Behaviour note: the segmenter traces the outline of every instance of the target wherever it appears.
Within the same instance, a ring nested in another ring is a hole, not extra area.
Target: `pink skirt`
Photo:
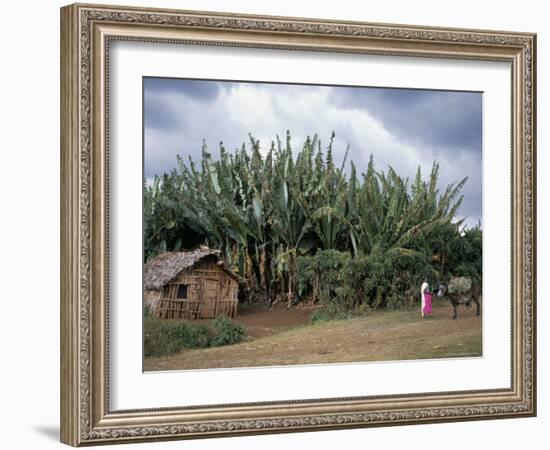
[[[424,295],[424,307],[423,311],[424,315],[430,315],[432,312],[432,294],[427,292],[426,292],[422,295]]]

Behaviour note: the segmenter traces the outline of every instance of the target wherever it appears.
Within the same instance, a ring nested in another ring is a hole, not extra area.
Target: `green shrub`
[[[374,309],[365,302],[362,302],[354,311],[354,315],[359,316],[368,316],[372,314],[373,310]]]
[[[187,322],[161,320],[151,316],[144,316],[144,355],[147,357],[179,352],[185,348],[193,348],[210,347],[212,339],[212,334],[210,330],[207,326],[199,324],[191,324]]]
[[[144,317],[148,317],[152,315],[152,313],[150,309],[147,305],[144,305],[143,310],[143,315]]]
[[[245,335],[245,331],[243,327],[233,322],[226,315],[220,315],[214,320],[213,325],[216,334],[212,341],[212,346],[218,346],[234,344],[242,340]]]
[[[151,315],[146,315],[144,318],[144,353],[145,357],[160,356],[179,352],[185,349],[204,348],[214,346],[220,346],[232,344],[241,341],[245,335],[245,331],[243,327],[233,322],[225,316],[218,316],[213,322],[212,327],[202,324],[197,324],[185,321],[169,320],[159,319]]]
[[[302,256],[297,258],[297,278],[298,292],[301,298],[326,305],[337,303],[341,309],[357,313],[359,309],[382,308],[395,309],[410,306],[412,292],[415,296],[425,278],[433,284],[437,281],[439,276],[432,266],[429,256],[417,250],[396,247],[388,250],[376,248],[368,255],[359,254],[352,257],[351,253],[332,250],[319,250],[314,256]],[[336,314],[326,312],[319,312],[313,317],[320,320]]]
[[[211,333],[208,327],[204,325],[196,325],[185,322],[178,323],[172,322],[167,322],[161,326],[160,332],[161,338],[166,341],[167,353],[173,353],[178,352],[186,348],[190,349],[193,348],[209,347],[212,339]]]
[[[166,343],[161,339],[160,330],[162,323],[162,321],[151,315],[143,317],[144,355],[147,357],[152,356],[159,356],[166,353]]]
[[[320,250],[313,256],[301,256],[297,258],[297,278],[298,294],[302,297],[309,297],[314,303],[319,301],[323,304],[328,304],[334,301],[338,296],[338,289],[346,285],[342,275],[345,268],[349,263],[351,258],[351,254],[347,252],[342,252],[335,250]]]

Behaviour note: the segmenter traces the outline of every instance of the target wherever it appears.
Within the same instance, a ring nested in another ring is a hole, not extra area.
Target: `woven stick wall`
[[[205,319],[214,318],[222,314],[232,317],[236,317],[238,305],[238,283],[215,263],[205,261],[192,268],[184,271],[175,279],[164,286],[155,314],[158,318],[171,319]]]

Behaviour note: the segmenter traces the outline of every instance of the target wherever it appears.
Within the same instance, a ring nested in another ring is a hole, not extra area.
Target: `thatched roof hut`
[[[201,247],[193,251],[167,252],[162,253],[148,261],[144,267],[144,284],[146,304],[157,317],[166,318],[213,318],[220,314],[231,316],[236,315],[239,277],[225,266],[219,257],[219,252],[205,247]]]

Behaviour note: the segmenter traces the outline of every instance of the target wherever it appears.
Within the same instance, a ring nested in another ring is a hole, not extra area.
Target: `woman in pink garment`
[[[426,282],[424,282],[421,287],[421,313],[423,318],[432,314],[432,295],[429,288],[429,284]]]

